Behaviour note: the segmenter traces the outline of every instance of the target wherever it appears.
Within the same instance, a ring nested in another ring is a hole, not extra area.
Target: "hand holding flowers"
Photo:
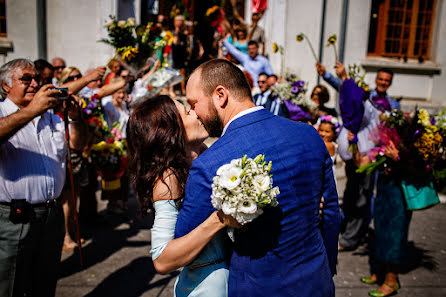
[[[277,206],[278,204],[276,197],[280,192],[278,187],[273,187],[273,181],[270,173],[272,166],[272,162],[266,163],[264,160],[264,155],[258,155],[255,159],[248,158],[246,155],[241,158],[232,160],[230,163],[222,165],[217,171],[216,175],[213,179],[211,201],[215,209],[221,210],[224,214],[233,216],[238,223],[242,225],[250,222],[263,213],[263,208],[267,206]]]

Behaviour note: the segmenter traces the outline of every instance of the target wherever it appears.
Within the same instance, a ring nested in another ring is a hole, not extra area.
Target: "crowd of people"
[[[326,105],[330,100],[328,88],[317,84],[309,96],[315,106],[304,123],[289,122],[290,112],[282,99],[273,89],[283,78],[275,74],[265,54],[264,30],[257,25],[263,13],[254,13],[248,26],[234,7],[232,22],[225,19],[215,34],[215,56],[206,55],[201,42],[194,37],[193,24],[179,14],[170,21],[166,16],[158,15],[158,25],[172,32],[171,52],[165,51],[136,73],[118,58],[111,59],[107,65],[82,72],[58,56],[51,61],[18,59],[8,62],[0,68],[1,95],[0,108],[0,217],[3,236],[0,240],[0,291],[2,296],[54,296],[57,279],[57,269],[62,250],[73,251],[84,239],[75,237],[73,213],[77,209],[70,197],[74,191],[79,200],[79,219],[91,223],[98,217],[96,193],[99,188],[97,168],[88,153],[98,139],[85,121],[85,97],[99,99],[103,117],[110,128],[114,126],[128,143],[129,167],[119,179],[119,186],[108,189],[102,182],[102,199],[108,200],[107,212],[114,215],[126,214],[129,194],[136,193],[142,213],[155,210],[155,221],[152,231],[152,256],[156,270],[166,273],[185,266],[176,285],[176,296],[226,296],[289,295],[280,291],[297,292],[304,296],[313,295],[316,287],[320,296],[334,296],[333,274],[336,270],[337,251],[354,251],[369,238],[371,215],[374,219],[376,258],[381,265],[372,267],[370,276],[360,278],[363,283],[380,284],[378,289],[370,292],[370,296],[387,296],[399,290],[398,271],[405,253],[411,212],[407,211],[395,175],[356,173],[359,167],[369,162],[367,152],[376,146],[369,139],[369,134],[378,125],[381,112],[400,108],[399,103],[388,96],[387,91],[392,82],[393,72],[387,68],[378,70],[374,88],[364,102],[364,115],[358,134],[358,152],[349,151],[349,143],[355,135],[341,126],[337,110]],[[273,163],[274,182],[280,187],[279,205],[282,211],[268,210],[243,233],[238,234],[235,245],[230,250],[223,229],[227,227],[240,228],[231,216],[215,210],[210,203],[212,178],[219,167],[242,155],[268,154]],[[147,92],[146,82],[167,62],[184,77],[179,86],[167,85],[158,94],[134,104],[134,99]],[[345,163],[347,182],[342,205],[343,219],[341,224],[334,174],[338,154]],[[322,64],[316,63],[316,72],[337,92],[347,76],[344,65],[338,61],[335,75],[328,72]],[[399,162],[399,150],[390,144],[384,153],[395,162]],[[221,138],[207,151],[203,142],[209,136]],[[373,215],[371,205],[375,184],[377,188]],[[69,100],[63,98],[63,88],[67,88]],[[233,253],[228,267],[228,253]],[[74,183],[69,178],[72,172]]]

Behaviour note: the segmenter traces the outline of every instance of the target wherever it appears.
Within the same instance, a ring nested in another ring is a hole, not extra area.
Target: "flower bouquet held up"
[[[358,150],[358,144],[357,146],[358,139],[356,135],[359,131],[363,116],[364,110],[363,100],[366,95],[366,93],[364,89],[358,86],[352,78],[348,78],[350,79],[345,79],[340,88],[339,102],[341,114],[342,119],[344,127],[353,133],[355,136],[353,140],[349,142],[349,149],[354,155]]]
[[[352,65],[348,65],[348,77],[353,79],[358,86],[362,88],[367,92],[370,91],[368,84],[364,81],[365,77],[365,73],[361,75],[360,72],[360,68],[358,65],[354,64]]]
[[[273,96],[279,96],[284,103],[288,110],[290,114],[290,119],[296,121],[307,121],[312,119],[311,111],[317,107],[316,104],[305,96],[306,90],[306,82],[298,79],[296,75],[292,74],[287,74],[285,79],[282,83],[277,84],[271,88]]]
[[[145,25],[136,25],[135,18],[130,18],[125,21],[122,20],[118,21],[116,17],[110,16],[110,20],[106,25],[108,33],[108,38],[101,39],[100,42],[108,44],[112,46],[116,49],[116,53],[121,56],[123,62],[131,66],[137,70],[144,66],[148,58],[152,57],[161,46],[158,41],[160,40],[161,29],[153,25],[150,22]]]
[[[263,213],[262,209],[268,206],[274,207],[278,205],[276,198],[280,192],[278,187],[273,187],[273,179],[270,173],[272,166],[272,162],[267,163],[264,159],[265,155],[259,155],[253,159],[245,155],[241,158],[235,159],[228,164],[222,165],[217,171],[216,175],[213,179],[211,201],[214,208],[221,210],[227,215],[232,215],[242,226],[252,221]],[[233,240],[233,229],[228,230],[229,235]]]

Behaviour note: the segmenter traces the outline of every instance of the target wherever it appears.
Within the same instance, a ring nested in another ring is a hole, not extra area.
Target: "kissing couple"
[[[155,210],[155,220],[152,229],[152,259],[157,272],[165,274],[184,266],[175,283],[175,296],[268,296],[336,296],[332,278],[336,271],[338,240],[340,218],[337,193],[332,168],[332,161],[324,143],[318,133],[311,125],[295,122],[274,115],[253,103],[250,88],[242,72],[228,60],[214,59],[199,66],[192,74],[187,84],[186,94],[190,109],[166,96],[159,96],[140,103],[131,114],[127,130],[130,161],[129,168],[138,198],[144,213],[149,209]],[[271,173],[274,177],[274,185],[280,188],[277,207],[266,208],[263,214],[241,228],[234,218],[214,209],[211,202],[212,184],[218,168],[245,155],[253,158],[261,153],[272,163]],[[209,149],[202,143],[208,136],[220,137]],[[235,228],[233,241],[229,240],[226,230],[227,226]],[[319,204],[323,196],[323,219],[319,213]]]

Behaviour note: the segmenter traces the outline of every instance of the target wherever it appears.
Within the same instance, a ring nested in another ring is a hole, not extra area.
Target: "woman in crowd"
[[[155,267],[158,272],[165,274],[187,265],[179,275],[175,288],[175,296],[227,296],[228,269],[225,260],[225,236],[219,231],[229,224],[232,218],[224,215],[221,211],[212,213],[208,219],[184,237],[174,239],[175,226],[178,213],[184,193],[188,172],[192,162],[207,147],[202,143],[209,135],[193,110],[187,110],[183,104],[162,95],[138,104],[130,117],[127,131],[130,161],[129,170],[132,174],[132,179],[143,213],[150,209],[155,209],[155,220],[152,229],[152,248],[151,252]]]
[[[402,262],[406,256],[407,250],[409,225],[410,223],[412,212],[407,210],[401,184],[401,177],[407,174],[408,170],[401,167],[403,165],[400,161],[400,152],[391,141],[385,148],[385,154],[389,161],[389,167],[383,172],[378,172],[377,187],[377,191],[374,206],[375,246],[375,257],[377,264],[371,269],[373,274],[369,277],[361,277],[361,282],[368,284],[374,284],[379,283],[380,287],[376,290],[370,291],[369,295],[373,297],[382,297],[396,294],[400,287],[398,275]],[[364,165],[370,162],[367,156],[361,157],[357,154],[355,158],[358,165]],[[352,138],[352,134],[348,136]]]
[[[106,76],[105,81],[106,86],[108,84],[115,78],[119,76],[120,75],[118,75],[121,69],[121,64],[119,60],[115,59],[111,59],[108,63],[107,66],[110,71],[110,73]]]
[[[103,104],[104,111],[107,124],[110,129],[117,129],[122,138],[126,140],[126,132],[129,115],[129,111],[127,108],[127,102],[128,96],[126,87],[122,87],[113,93],[110,100]],[[128,199],[128,194],[129,190],[128,183],[128,177],[126,173],[120,178],[120,185],[119,189],[110,191],[103,189],[102,194],[102,198],[109,201],[107,207],[108,211],[115,214],[122,214],[127,210],[126,203]],[[114,79],[111,83],[115,83]]]
[[[247,28],[245,25],[241,24],[237,26],[236,26],[234,32],[235,30],[235,38],[231,35],[228,39],[229,42],[234,45],[235,48],[242,52],[246,54],[248,54],[248,47],[247,32]]]
[[[313,100],[317,105],[316,116],[319,117],[323,115],[330,115],[336,117],[337,117],[337,113],[335,109],[333,108],[326,107],[325,105],[329,100],[330,98],[328,90],[325,86],[321,85],[316,85],[313,90],[311,94],[311,100]]]

